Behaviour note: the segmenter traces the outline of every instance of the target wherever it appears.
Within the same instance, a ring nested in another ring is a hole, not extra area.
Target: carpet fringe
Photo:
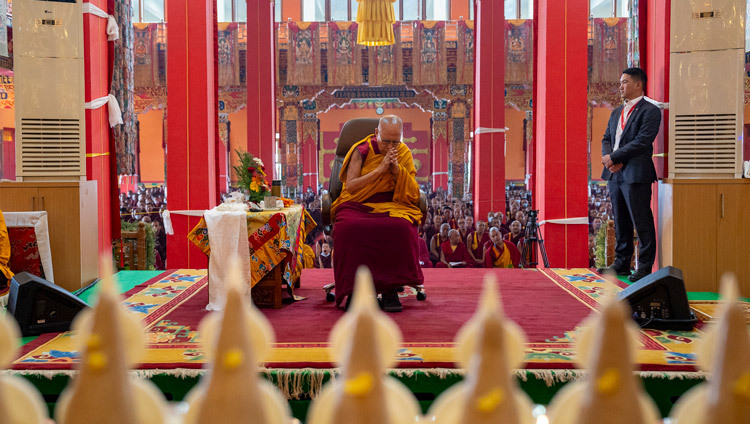
[[[313,368],[269,368],[261,367],[260,372],[270,381],[274,382],[277,388],[286,399],[314,399],[323,387],[325,381],[334,381],[340,372],[340,368],[317,369]],[[564,383],[586,379],[587,372],[583,370],[545,369],[517,369],[513,371],[515,377],[524,382],[528,381],[531,375],[534,379],[544,381],[547,387],[551,387],[558,383]],[[398,378],[413,378],[419,375],[444,379],[457,376],[464,377],[466,369],[432,368],[396,368],[388,370],[389,375]],[[167,375],[184,379],[200,377],[208,371],[204,369],[192,369],[179,368],[175,369],[138,369],[130,371],[130,377],[147,379],[157,376]],[[676,372],[638,371],[637,374],[642,378],[655,378],[673,380],[683,380],[706,379],[708,374],[702,371],[694,372]],[[21,376],[26,375],[41,377],[51,380],[55,377],[62,376],[72,377],[77,374],[77,370],[0,370],[0,376],[13,375]]]
[[[643,378],[665,378],[669,380],[673,380],[677,379],[681,380],[700,379],[707,379],[708,373],[702,371],[692,372],[669,372],[647,371],[642,371],[638,374]]]
[[[285,369],[279,368],[261,368],[261,372],[265,375],[267,379],[275,383],[277,388],[286,399],[300,400],[299,399],[315,398],[322,388],[326,378],[333,382],[340,371],[340,368],[321,369],[309,368],[304,368],[300,369],[296,368]]]
[[[149,379],[155,376],[166,375],[176,377],[183,379],[200,377],[208,371],[204,369],[177,368],[175,369],[142,369],[130,370],[130,377]]]

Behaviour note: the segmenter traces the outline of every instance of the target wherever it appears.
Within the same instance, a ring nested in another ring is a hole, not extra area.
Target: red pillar
[[[671,0],[656,0],[647,3],[645,10],[646,18],[639,21],[647,23],[640,29],[640,37],[646,40],[646,50],[641,52],[641,64],[646,72],[648,79],[646,95],[661,102],[669,102],[670,33]],[[669,111],[665,110],[662,118],[661,127],[654,144],[654,153],[668,153]],[[659,191],[657,181],[652,188],[652,210],[654,211],[655,225],[658,230]],[[667,162],[666,157],[655,157],[654,161],[658,177],[663,178],[667,176]],[[654,269],[658,269],[660,251],[658,249]],[[657,230],[657,239],[661,236]]]
[[[111,220],[110,159],[109,155],[115,155],[114,151],[110,152],[108,116],[106,105],[95,110],[85,109],[86,129],[86,164],[87,180],[97,180],[97,206],[98,250],[100,254],[111,254]],[[109,52],[106,30],[107,20],[88,13],[83,15],[84,45],[85,101],[88,102],[108,95],[110,91],[110,83],[108,74]],[[107,0],[92,0],[88,2],[105,11],[108,11]]]
[[[479,127],[500,129],[505,127],[505,109],[504,102],[505,90],[504,77],[505,73],[504,30],[504,3],[496,0],[476,0],[475,44],[476,48],[474,103],[475,111],[473,163],[474,187],[473,193],[475,217],[486,217],[489,211],[501,211],[505,214],[505,134],[500,132],[477,134]]]
[[[537,135],[535,181],[533,192],[536,208],[540,210],[540,220],[583,217],[587,217],[587,63],[587,32],[589,0],[538,0],[538,56],[535,83],[537,92],[534,102],[537,108],[535,123]],[[543,224],[542,231],[551,267],[588,267],[587,238],[587,224],[565,224]]]
[[[248,115],[247,124],[247,151],[261,158],[265,165],[269,175],[273,175],[273,179],[280,179],[281,175],[276,175],[275,159],[276,109],[275,80],[274,2],[263,0],[247,1],[247,111]]]
[[[199,210],[215,207],[218,172],[215,159],[216,137],[217,94],[214,82],[215,65],[214,60],[214,49],[213,0],[202,0],[193,2],[169,1],[167,9],[167,22],[169,22],[167,59],[169,64],[167,71],[168,96],[167,185],[168,204],[170,210]],[[168,266],[172,268],[205,268],[207,264],[206,256],[186,238],[188,232],[199,222],[200,218],[172,215],[174,234],[167,237],[167,254]]]

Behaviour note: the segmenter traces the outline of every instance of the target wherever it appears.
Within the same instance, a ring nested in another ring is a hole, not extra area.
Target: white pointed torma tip
[[[46,422],[47,418],[46,406],[40,394],[32,384],[22,377],[6,375],[0,377],[0,410],[2,414],[0,422],[11,424],[40,424]],[[0,370],[8,367],[15,357],[19,343],[20,331],[16,322],[11,315],[7,313],[0,317]]]
[[[659,411],[651,398],[645,394],[640,380],[634,372],[635,348],[638,334],[632,319],[629,305],[623,301],[617,301],[613,294],[609,293],[605,298],[599,312],[594,312],[586,321],[578,336],[576,353],[579,363],[586,368],[588,375],[587,380],[566,385],[551,402],[548,415],[550,423],[563,424],[590,423],[628,424],[656,424],[661,422]]]
[[[113,281],[111,261],[104,257],[101,262],[102,277],[97,303],[93,309],[84,310],[76,316],[72,326],[76,343],[79,347],[80,360],[76,364],[78,373],[62,394],[55,411],[57,422],[64,424],[72,424],[96,422],[120,423],[141,422],[164,423],[166,415],[163,395],[150,381],[130,379],[129,368],[139,361],[144,350],[145,338],[144,330],[137,319],[125,308]]]
[[[404,424],[416,422],[421,414],[419,406],[411,392],[397,380],[385,375],[386,368],[394,363],[401,340],[400,330],[392,320],[378,309],[371,273],[363,266],[357,271],[353,297],[349,310],[334,326],[329,339],[331,354],[334,360],[341,368],[340,376],[334,381],[327,383],[312,403],[307,420],[310,424],[331,424],[354,422],[361,424]]]
[[[523,358],[525,338],[521,329],[504,315],[494,272],[487,272],[484,278],[484,288],[475,314],[459,331],[455,339],[457,363],[468,371],[465,380],[453,386],[442,394],[432,405],[427,415],[433,422],[441,424],[457,424],[470,422],[476,424],[492,423],[533,424],[532,403],[526,394],[518,388],[512,373],[514,368],[520,366]]]
[[[678,424],[709,424],[713,423],[732,424],[747,423],[750,416],[750,334],[748,334],[745,308],[738,302],[738,292],[736,276],[726,273],[722,278],[721,288],[722,304],[718,313],[718,321],[710,326],[702,338],[697,352],[699,365],[711,374],[708,381],[696,386],[681,397],[673,409],[671,415]]]
[[[185,424],[210,422],[227,423],[241,422],[269,424],[288,424],[291,416],[287,402],[273,386],[258,375],[258,359],[267,355],[274,340],[273,331],[266,317],[244,298],[246,291],[239,263],[233,260],[229,274],[229,282],[223,308],[206,316],[201,323],[200,329],[203,348],[209,361],[207,365],[209,370],[186,398],[189,406]]]

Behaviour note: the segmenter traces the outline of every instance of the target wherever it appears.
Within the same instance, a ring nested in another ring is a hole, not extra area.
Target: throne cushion
[[[14,273],[27,272],[45,279],[45,275],[37,242],[36,232],[34,227],[28,227],[9,227],[8,231],[11,248],[11,254],[9,264],[10,268]]]

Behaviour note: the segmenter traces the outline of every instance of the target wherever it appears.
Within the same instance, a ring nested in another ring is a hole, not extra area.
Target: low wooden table
[[[278,310],[282,305],[282,288],[283,282],[281,270],[279,266],[277,266],[255,285],[251,288],[251,294],[254,304],[259,307],[272,307]]]
[[[253,212],[247,212],[248,243],[250,252],[251,286],[251,295],[255,304],[260,307],[268,307],[281,308],[283,283],[288,283],[288,288],[293,297],[293,285],[301,273],[300,260],[303,256],[302,249],[305,237],[317,225],[302,205],[295,204],[280,210]],[[208,230],[204,218],[189,233],[187,237],[207,255],[211,254]]]

